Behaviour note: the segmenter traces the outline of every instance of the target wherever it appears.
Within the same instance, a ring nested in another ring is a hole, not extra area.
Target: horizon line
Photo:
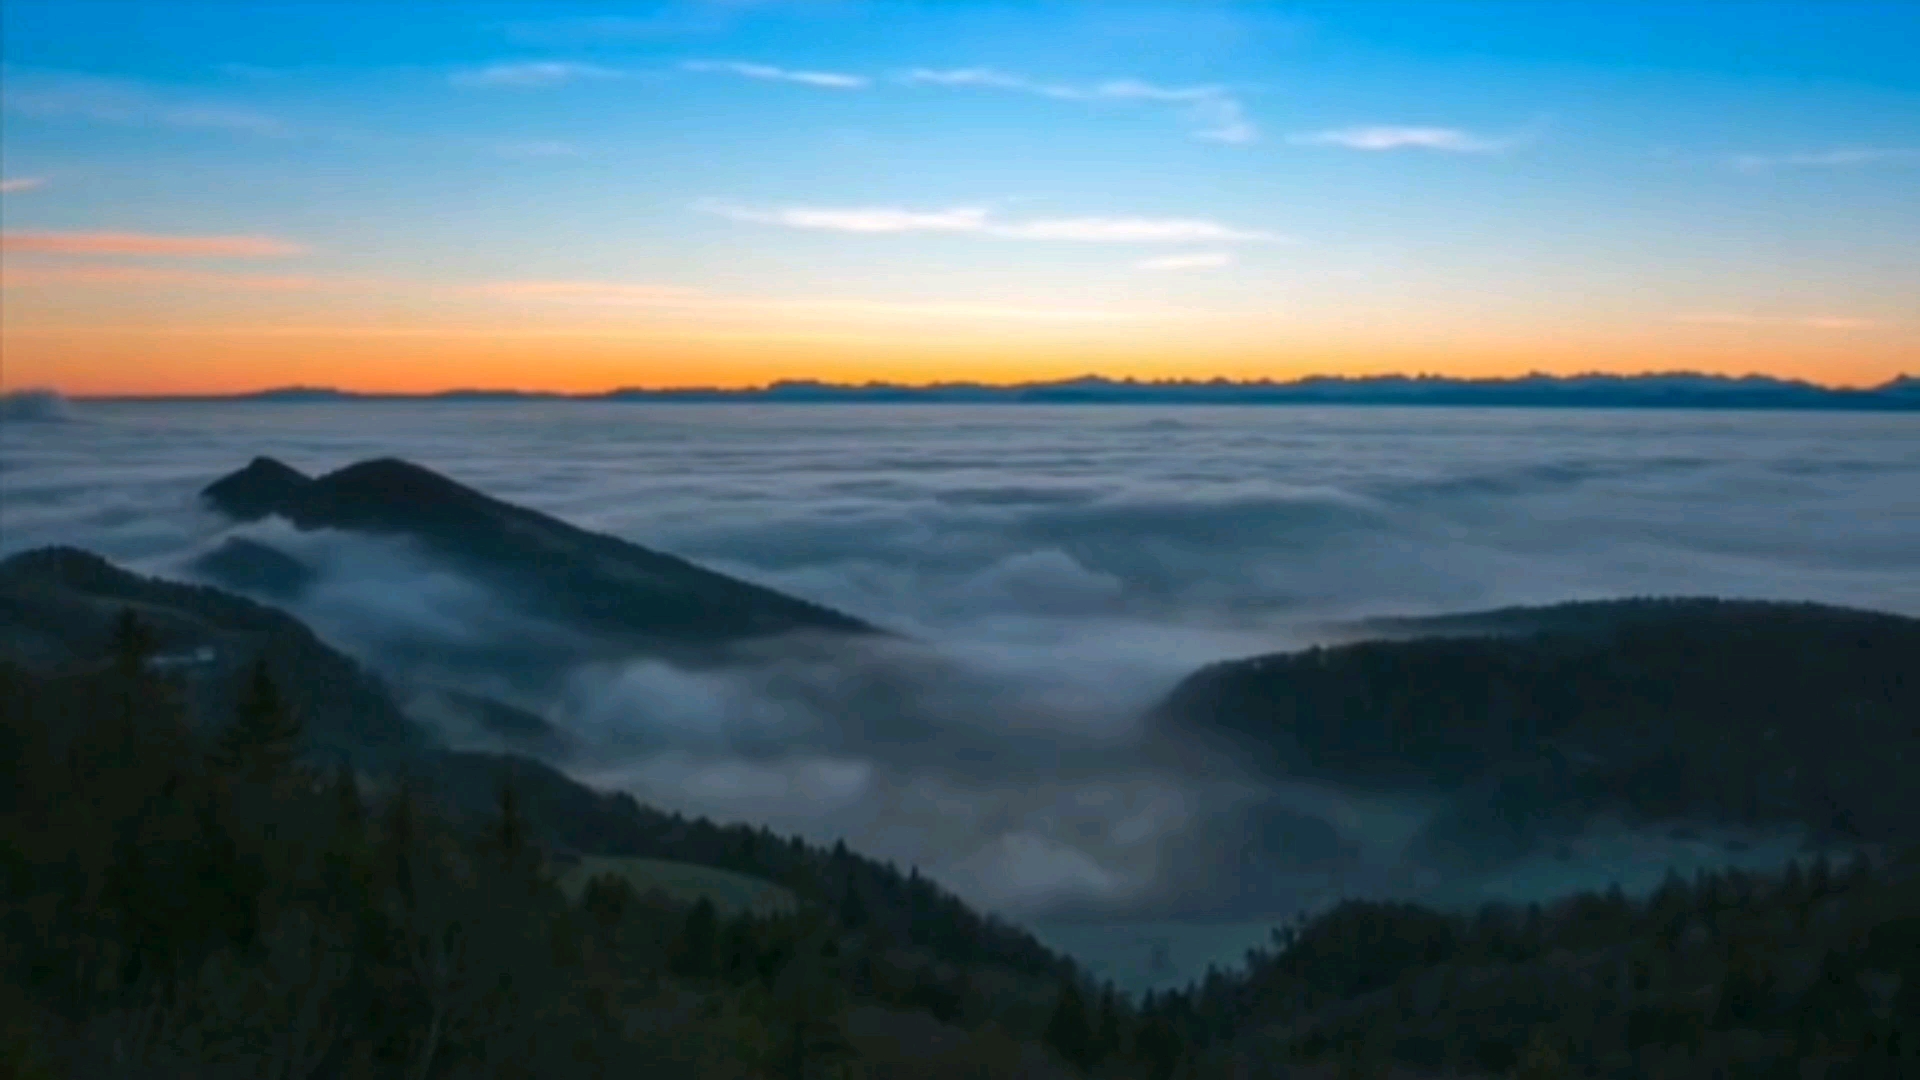
[[[972,391],[988,393],[1103,387],[1125,390],[1279,390],[1337,385],[1364,388],[1386,384],[1413,384],[1431,387],[1494,388],[1524,384],[1567,384],[1586,381],[1625,384],[1678,380],[1722,386],[1794,390],[1853,395],[1878,393],[1920,381],[1920,375],[1902,372],[1877,383],[1855,385],[1824,383],[1806,378],[1755,372],[1733,375],[1686,369],[1667,369],[1624,373],[1593,370],[1562,374],[1534,371],[1516,375],[1468,377],[1425,372],[1358,375],[1317,374],[1281,379],[1267,377],[1238,379],[1221,376],[1149,379],[1088,373],[1064,378],[1006,382],[960,379],[915,382],[872,380],[855,382],[796,377],[740,386],[701,384],[654,385],[614,385],[595,390],[558,390],[514,387],[452,386],[429,390],[377,390],[333,385],[281,384],[242,390],[157,393],[71,393],[54,386],[24,386],[0,389],[0,397],[48,395],[71,401],[239,400],[296,396],[377,399],[425,399],[455,396],[478,396],[586,400],[623,395],[749,397],[786,391],[935,393],[943,391]]]

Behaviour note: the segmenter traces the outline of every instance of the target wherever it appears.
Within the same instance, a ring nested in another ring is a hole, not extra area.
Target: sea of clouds
[[[1228,762],[1148,756],[1140,746],[1141,713],[1181,677],[1206,662],[1338,638],[1344,620],[1628,595],[1675,594],[1807,599],[1920,615],[1920,422],[1899,414],[1247,407],[681,405],[596,403],[67,403],[16,397],[0,413],[0,555],[54,542],[82,546],[139,569],[172,575],[234,530],[195,502],[201,486],[263,453],[315,474],[372,456],[403,456],[501,498],[863,616],[913,640],[856,651],[774,647],[733,670],[688,670],[646,658],[578,666],[531,704],[575,735],[574,774],[676,808],[832,839],[925,870],[972,901],[1015,915],[1171,914],[1208,908],[1193,883],[1231,883],[1253,806],[1264,821],[1301,822],[1282,840],[1300,849],[1237,914],[1264,917],[1344,891],[1435,889],[1395,860],[1430,808],[1390,798],[1245,778]],[[393,542],[293,531],[272,521],[244,530],[309,558],[326,573],[296,610],[341,647],[391,671],[427,641],[569,656],[567,629],[534,625],[503,599]],[[1621,877],[1650,879],[1701,852],[1593,837],[1574,859],[1513,868],[1481,892],[1522,894]]]

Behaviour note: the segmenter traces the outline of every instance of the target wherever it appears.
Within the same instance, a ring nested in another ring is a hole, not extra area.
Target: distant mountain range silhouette
[[[882,382],[851,384],[796,379],[753,388],[623,388],[596,394],[569,395],[534,391],[458,389],[426,394],[375,394],[321,387],[286,387],[212,399],[266,402],[346,402],[368,400],[413,400],[459,402],[546,400],[687,403],[711,402],[832,403],[1259,405],[1302,404],[1654,408],[1821,409],[1892,411],[1920,410],[1920,376],[1902,375],[1874,387],[1854,389],[1755,375],[1733,377],[1686,372],[1629,375],[1589,374],[1562,376],[1535,374],[1515,378],[1463,379],[1435,376],[1308,377],[1296,380],[1117,380],[1097,376],[1002,385],[962,381],[917,385]]]

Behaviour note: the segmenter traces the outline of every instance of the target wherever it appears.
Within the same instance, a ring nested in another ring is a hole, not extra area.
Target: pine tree
[[[511,879],[524,883],[531,883],[538,880],[538,857],[517,789],[510,780],[502,779],[497,792],[496,815],[484,838],[485,847]]]
[[[121,609],[111,630],[110,649],[116,666],[125,674],[131,675],[141,671],[156,649],[155,634],[135,613],[131,607]]]
[[[287,776],[295,760],[303,731],[301,723],[284,701],[265,661],[263,657],[254,663],[233,720],[220,734],[213,757],[216,767],[229,775],[256,780],[269,780]]]
[[[1110,983],[1102,989],[1098,1009],[1098,1021],[1094,1036],[1094,1051],[1092,1057],[1096,1063],[1123,1051],[1123,1043],[1118,1005],[1114,989]]]
[[[1045,1040],[1062,1058],[1076,1069],[1083,1072],[1091,1066],[1093,1032],[1089,1025],[1084,1002],[1076,985],[1070,979],[1064,985],[1045,1030]]]
[[[702,896],[689,912],[674,943],[672,966],[674,974],[684,977],[700,978],[712,974],[719,931],[716,908],[710,898]]]

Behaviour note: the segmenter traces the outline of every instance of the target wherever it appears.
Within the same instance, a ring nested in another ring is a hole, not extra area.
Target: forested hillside
[[[1920,789],[1908,781],[1920,757],[1920,619],[1807,605],[1676,599],[1575,605],[1415,621],[1398,629],[1440,636],[1366,642],[1217,664],[1188,678],[1160,708],[1157,720],[1166,739],[1222,744],[1256,771],[1456,796],[1456,823],[1443,818],[1428,839],[1434,859],[1473,854],[1448,850],[1530,820],[1606,812],[1642,821],[1709,821],[1749,826],[1797,826],[1831,837],[1879,842],[1920,841]]]
[[[51,677],[0,664],[3,915],[5,1061],[15,1074],[49,1076],[909,1076],[972,1065],[994,1075],[1056,1075],[1067,1067],[1047,1037],[1077,1058],[1114,1057],[1123,1020],[1118,1006],[1024,934],[976,915],[920,877],[754,831],[638,814],[519,759],[465,754],[422,758],[420,773],[373,777],[304,762],[300,724],[264,663],[245,672],[232,719],[209,729],[191,724],[178,680],[154,664],[151,632],[129,610],[119,619],[109,660]],[[558,885],[567,854],[550,840],[558,821],[576,830],[628,828],[628,843],[788,883],[803,901],[793,912],[725,917],[707,900],[688,907],[610,873],[592,878],[572,901]],[[491,783],[492,812],[463,813],[441,782]],[[1108,1003],[1104,1029],[1089,1001]],[[890,1031],[920,1031],[904,1046]],[[1054,1015],[1067,1002],[1065,1036]]]
[[[1450,914],[1411,904],[1351,903],[1277,931],[1242,969],[1136,1001],[1090,982],[1019,929],[979,915],[919,875],[754,830],[662,815],[516,756],[419,751],[404,770],[358,770],[311,756],[300,716],[265,661],[232,673],[229,716],[194,718],[183,674],[155,650],[156,634],[129,606],[115,618],[104,656],[51,671],[0,663],[0,1071],[31,1077],[969,1077],[1256,1078],[1294,1076],[1906,1076],[1920,1063],[1920,868],[1910,850],[1835,866],[1822,858],[1772,877],[1725,873],[1672,881],[1647,901],[1591,893],[1544,905]],[[580,854],[636,856],[725,869],[787,889],[795,901],[753,910],[636,886],[633,873],[579,874]]]

